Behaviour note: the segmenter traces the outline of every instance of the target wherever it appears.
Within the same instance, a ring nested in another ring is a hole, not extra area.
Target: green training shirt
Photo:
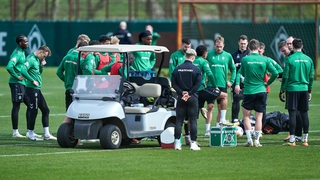
[[[153,32],[152,35],[152,41],[151,45],[157,45],[157,40],[161,37],[160,34],[156,33],[158,32]]]
[[[171,78],[172,74],[174,70],[178,65],[182,64],[185,60],[185,54],[182,49],[180,49],[176,51],[171,54],[169,64],[169,70],[170,80]]]
[[[266,86],[264,82],[264,77],[267,72],[271,73],[270,79],[268,80],[267,85],[269,85],[275,80],[278,75],[278,73],[272,62],[270,62],[274,60],[271,60],[266,57],[262,56],[257,53],[251,53],[242,59],[241,64],[241,66],[237,74],[236,86],[237,85],[239,85],[240,81],[240,73],[244,78],[244,94],[255,94],[263,92],[266,92]]]
[[[33,53],[27,57],[25,64],[25,68],[21,71],[23,75],[27,80],[26,81],[26,87],[32,88],[35,89],[41,89],[42,85],[42,81],[41,74],[43,71],[43,66],[41,66],[41,62],[39,58]],[[33,83],[33,81],[37,81],[39,84],[39,86],[35,86]]]
[[[299,51],[300,52],[295,52],[294,54],[290,55],[287,61],[284,71],[282,79],[283,79],[281,87],[281,90],[286,91],[305,91],[312,90],[313,81],[314,75],[314,67],[312,59],[308,56]]]
[[[201,71],[202,75],[202,79],[201,84],[198,90],[199,91],[200,91],[207,87],[207,78],[208,76],[208,80],[213,86],[211,87],[216,87],[215,84],[213,75],[209,67],[208,61],[199,56],[197,56],[194,61],[193,64],[198,67]]]
[[[18,47],[11,53],[10,59],[6,67],[6,69],[9,73],[10,74],[9,83],[18,83],[24,85],[25,85],[25,80],[18,80],[18,77],[21,76],[21,68],[24,68],[25,65],[24,64],[26,60],[25,54],[24,50]]]
[[[96,69],[97,66],[95,62],[95,58],[93,54],[91,53],[90,53],[86,55],[85,60],[84,58],[81,62],[80,68],[81,66],[82,75],[98,75],[107,74],[104,72]]]
[[[57,76],[64,82],[65,89],[68,90],[72,89],[73,84],[75,77],[77,73],[77,64],[79,51],[74,50],[73,51],[67,54],[62,60],[56,72]]]
[[[217,87],[227,88],[228,75],[228,71],[229,69],[231,73],[230,80],[229,80],[231,84],[233,84],[235,80],[236,74],[236,68],[231,54],[225,51],[223,51],[219,54],[215,51],[217,50],[213,50],[208,52],[207,60],[208,60],[210,68],[213,74],[214,78],[214,82],[215,82]],[[208,86],[214,86],[209,82]]]
[[[67,54],[72,52],[78,48],[76,46],[68,50]]]
[[[152,70],[156,62],[156,56],[154,52],[148,52],[142,51],[140,52],[132,52],[133,56],[134,56],[134,60],[132,66],[132,67],[134,70],[143,71],[147,71]],[[141,43],[137,43],[137,45],[142,45]]]

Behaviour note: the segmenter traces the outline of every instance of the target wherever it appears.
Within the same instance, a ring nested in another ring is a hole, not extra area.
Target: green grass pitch
[[[169,149],[161,149],[156,140],[143,140],[141,144],[133,145],[115,150],[103,150],[98,142],[94,143],[86,143],[73,149],[60,148],[56,141],[43,141],[33,142],[26,139],[15,139],[11,137],[12,131],[10,116],[11,108],[10,93],[8,83],[9,76],[4,67],[0,67],[0,101],[1,105],[0,112],[0,179],[121,179],[256,179],[320,179],[319,167],[320,161],[320,121],[319,117],[320,99],[320,85],[319,80],[315,80],[309,112],[310,124],[309,147],[303,147],[299,142],[296,147],[284,147],[282,139],[288,134],[284,132],[274,135],[263,135],[261,141],[263,148],[244,148],[245,136],[238,138],[238,147],[208,147],[209,139],[204,137],[205,129],[204,120],[202,116],[198,121],[198,140],[201,145],[201,151],[194,152],[189,150],[188,146],[183,146],[183,151],[176,151]],[[43,87],[42,91],[50,108],[50,132],[55,135],[64,117],[64,89],[63,84],[55,74],[56,67],[50,67],[44,69],[43,78]],[[271,87],[271,92],[268,97],[268,112],[276,111],[287,112],[284,108],[284,104],[278,100],[279,84],[277,79]],[[19,123],[19,129],[21,133],[26,134],[25,106],[21,104]],[[39,110],[35,132],[43,134],[41,122],[41,113]],[[227,116],[230,120],[231,101],[229,97],[229,104]],[[213,116],[216,117],[216,108]]]

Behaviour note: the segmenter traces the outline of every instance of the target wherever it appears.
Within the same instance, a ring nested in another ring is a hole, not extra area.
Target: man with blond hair
[[[224,38],[221,36],[219,36],[215,38],[214,43],[215,49],[209,52],[208,53],[207,59],[209,63],[210,68],[214,76],[214,81],[221,92],[227,93],[227,88],[230,88],[234,82],[236,75],[236,68],[231,54],[223,50],[225,45],[224,42]],[[223,97],[219,96],[217,99],[218,106],[217,125],[218,127],[220,123],[227,123],[226,119],[226,115],[228,102],[228,96]],[[208,108],[213,108],[214,104],[210,103],[209,105],[208,103]],[[229,81],[228,78],[228,70],[230,71],[231,75]],[[209,81],[208,86],[211,87],[212,85]],[[208,115],[208,118],[212,118],[212,116]]]
[[[80,34],[77,39],[75,46],[68,51],[67,53],[71,53],[72,51],[76,50],[80,42],[87,42],[85,43],[89,44],[90,40],[89,36],[85,34]]]

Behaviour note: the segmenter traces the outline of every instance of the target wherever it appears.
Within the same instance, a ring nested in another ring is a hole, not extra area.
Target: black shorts
[[[265,111],[266,110],[266,106],[267,94],[266,92],[261,92],[263,93],[251,94],[244,94],[244,98],[242,103],[242,107],[246,109],[247,110],[255,110],[257,112],[261,112],[261,113]]]
[[[227,88],[217,87],[219,88],[221,92],[227,93]],[[217,99],[217,103],[220,104],[221,100],[222,99]]]
[[[10,88],[11,92],[11,96],[12,102],[27,102],[26,99],[27,101],[27,96],[25,94],[25,86],[21,84],[17,83],[9,83]]]
[[[292,92],[288,92],[287,90],[286,95],[286,101],[287,101],[286,105],[288,110],[292,110],[307,111],[309,110],[309,104],[308,100],[309,96],[307,91],[303,91],[297,92],[298,91]]]
[[[198,97],[199,109],[204,107],[204,103],[207,102],[207,104],[213,104],[215,100],[218,97],[212,94],[214,93],[209,93],[211,92],[215,89],[211,87],[208,87],[203,90],[199,91],[198,92],[199,97],[198,95]]]

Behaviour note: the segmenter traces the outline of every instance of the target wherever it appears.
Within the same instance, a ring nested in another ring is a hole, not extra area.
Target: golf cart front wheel
[[[120,147],[122,139],[122,135],[120,130],[117,126],[112,124],[107,124],[109,125],[106,125],[100,129],[99,137],[100,139],[100,143],[102,147],[102,148],[107,149],[116,149]]]
[[[58,130],[57,135],[57,141],[60,146],[60,147],[67,148],[74,148],[77,144],[78,143],[78,139],[75,139],[74,136],[74,132],[73,125],[70,123],[64,123],[62,124],[61,124]]]

